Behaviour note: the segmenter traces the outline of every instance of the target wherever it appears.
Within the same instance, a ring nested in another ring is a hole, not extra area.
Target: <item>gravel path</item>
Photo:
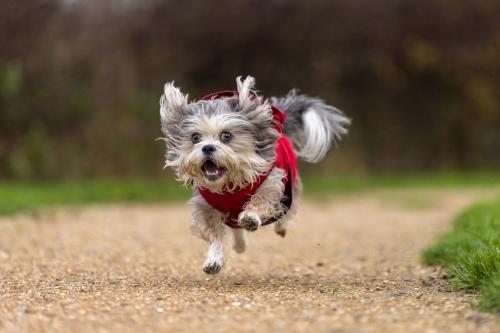
[[[38,216],[21,216],[0,219],[0,332],[151,332],[155,331],[228,332],[254,331],[296,332],[500,332],[499,318],[473,310],[474,296],[447,290],[446,281],[437,269],[422,266],[419,262],[420,251],[440,233],[449,228],[450,219],[467,204],[494,193],[475,190],[457,192],[420,190],[419,191],[381,192],[304,202],[299,218],[285,239],[278,238],[269,227],[251,235],[248,253],[239,256],[226,246],[227,263],[222,273],[215,277],[204,276],[200,268],[206,246],[188,232],[189,209],[184,205],[159,205],[99,206],[46,212]]]

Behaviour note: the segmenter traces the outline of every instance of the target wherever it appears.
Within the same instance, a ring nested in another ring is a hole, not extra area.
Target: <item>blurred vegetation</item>
[[[72,206],[84,204],[137,202],[144,203],[166,201],[187,200],[190,196],[190,191],[173,181],[147,180],[137,180],[96,179],[84,181],[56,182],[28,183],[8,183],[0,184],[0,215],[8,215],[21,212],[36,213],[39,209],[56,206]]]
[[[479,172],[441,172],[423,173],[391,174],[383,174],[375,176],[364,176],[348,174],[336,174],[332,176],[307,174],[303,178],[305,194],[321,195],[338,192],[346,194],[350,192],[357,193],[373,190],[388,189],[400,189],[409,188],[413,189],[433,187],[434,188],[460,188],[489,187],[494,188],[500,186],[500,173],[486,172]]]
[[[89,180],[26,182],[6,182],[0,183],[0,215],[8,215],[22,212],[35,213],[40,209],[57,206],[75,205],[101,203],[145,202],[186,201],[191,195],[191,191],[170,178],[158,179],[106,179],[102,178]],[[307,176],[303,179],[306,195],[316,200],[328,198],[332,195],[343,195],[356,194],[374,190],[379,191],[412,188],[445,188],[488,187],[496,189],[500,188],[500,174],[482,173],[467,173],[439,174],[433,174],[390,175],[371,177],[358,177],[351,175],[342,175],[315,177]],[[414,194],[407,198],[398,192],[398,198],[410,202],[412,208],[420,206],[418,199]],[[403,205],[408,208],[406,201]]]
[[[319,166],[308,166],[308,171],[327,173],[334,167],[340,171],[377,172],[385,170],[399,171],[493,169],[500,167],[500,2],[496,1],[396,0],[324,0],[218,1],[216,7],[211,1],[25,0],[2,0],[0,7],[0,177],[11,179],[76,179],[90,176],[107,177],[137,176],[148,177],[162,174],[163,145],[152,140],[159,136],[158,101],[164,81],[174,80],[195,99],[208,92],[234,87],[235,75],[250,74],[257,76],[258,87],[265,95],[282,94],[294,86],[309,94],[321,96],[347,112],[354,120],[350,137]]]
[[[480,307],[500,314],[500,200],[492,203],[477,204],[464,212],[454,221],[454,229],[449,233],[445,235],[435,244],[424,252],[423,257],[425,262],[429,264],[439,264],[449,270],[452,275],[452,283],[458,288],[469,291],[481,291]]]

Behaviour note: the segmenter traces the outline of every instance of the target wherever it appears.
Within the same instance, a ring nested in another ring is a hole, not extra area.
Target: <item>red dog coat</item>
[[[259,176],[255,182],[244,187],[231,192],[214,193],[203,187],[197,187],[198,191],[208,204],[229,217],[225,220],[225,224],[232,228],[239,228],[237,221],[238,216],[247,202],[265,180],[272,169],[276,167],[284,170],[286,175],[283,179],[285,186],[285,190],[283,194],[282,203],[284,207],[285,215],[291,205],[293,189],[295,185],[297,171],[296,166],[296,157],[292,146],[288,139],[282,133],[282,129],[286,116],[286,114],[272,104],[272,111],[275,122],[274,127],[280,134],[275,146],[275,162],[269,171]],[[236,91],[223,91],[205,96],[202,100],[207,100],[228,97],[232,97],[238,94]],[[280,219],[284,215],[279,215],[262,222],[264,225],[272,223]]]

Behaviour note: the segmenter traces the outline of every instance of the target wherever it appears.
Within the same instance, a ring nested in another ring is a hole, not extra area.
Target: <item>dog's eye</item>
[[[230,141],[232,137],[232,134],[228,132],[225,131],[220,134],[220,139],[224,142],[226,143]]]
[[[201,141],[201,137],[202,137],[200,133],[195,132],[195,133],[192,134],[191,137],[192,142],[195,143],[195,144],[200,142]]]

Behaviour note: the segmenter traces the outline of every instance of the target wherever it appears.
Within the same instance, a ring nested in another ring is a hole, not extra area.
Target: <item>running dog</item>
[[[302,188],[296,165],[296,156],[308,162],[316,163],[323,158],[334,142],[346,134],[350,120],[339,110],[320,99],[299,94],[293,89],[285,97],[265,99],[254,90],[255,82],[253,77],[248,76],[244,80],[240,77],[236,78],[237,90],[228,90],[210,94],[197,101],[190,101],[172,82],[166,84],[160,102],[161,127],[166,145],[165,167],[171,167],[178,180],[193,188],[193,196],[190,202],[193,207],[192,220],[192,230],[209,244],[207,257],[202,267],[206,274],[217,274],[224,265],[223,240],[226,231],[231,230],[233,237],[233,249],[240,254],[246,250],[245,233],[255,231],[268,224],[274,224],[274,231],[283,238],[286,234],[288,223],[296,213]]]

